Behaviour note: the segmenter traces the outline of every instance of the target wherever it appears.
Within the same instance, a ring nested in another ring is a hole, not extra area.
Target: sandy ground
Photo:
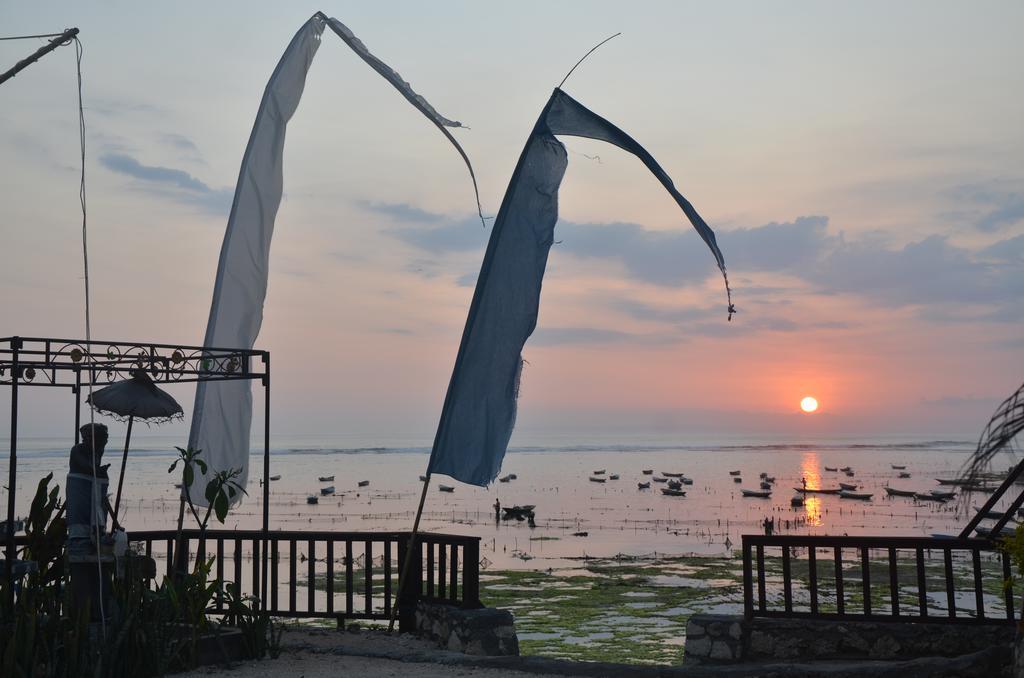
[[[408,635],[390,636],[382,632],[370,631],[353,632],[312,629],[286,630],[282,640],[282,651],[279,658],[236,663],[228,667],[205,667],[186,673],[176,674],[176,678],[196,678],[215,675],[227,678],[268,678],[280,676],[311,678],[346,675],[378,677],[427,678],[457,676],[471,676],[483,678],[521,678],[538,674],[515,670],[456,665],[460,655],[439,650],[431,643]]]

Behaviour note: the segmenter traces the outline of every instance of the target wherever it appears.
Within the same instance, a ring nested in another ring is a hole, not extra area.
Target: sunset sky
[[[0,36],[81,28],[88,149],[87,179],[94,337],[199,344],[204,333],[219,250],[240,162],[264,85],[293,33],[318,9],[341,20],[444,115],[470,127],[455,131],[478,171],[484,214],[495,215],[524,141],[553,87],[582,54],[608,34],[623,32],[585,62],[564,87],[567,92],[644,143],[716,232],[729,269],[738,315],[727,323],[724,291],[710,254],[668,195],[633,157],[601,143],[566,137],[569,161],[536,333],[526,345],[519,423],[520,434],[603,432],[624,437],[651,432],[804,436],[905,434],[975,438],[996,404],[1024,380],[1024,42],[1024,4],[1018,2],[784,3],[580,2],[300,3],[7,3],[0,7]],[[489,232],[479,224],[465,167],[436,130],[328,30],[310,72],[302,103],[289,128],[285,156],[285,197],[278,216],[264,326],[257,346],[273,352],[275,432],[411,437],[430,444]],[[62,47],[0,88],[0,335],[84,337],[74,47]],[[33,393],[22,411],[27,436],[66,429],[67,397]],[[35,49],[42,41],[0,42],[0,71]],[[816,414],[800,413],[800,399],[811,394],[820,402]],[[191,390],[173,391],[190,413]]]

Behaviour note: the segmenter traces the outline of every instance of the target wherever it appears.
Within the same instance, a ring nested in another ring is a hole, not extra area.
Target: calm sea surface
[[[966,520],[956,507],[885,496],[885,485],[925,491],[939,487],[934,479],[954,476],[974,446],[971,442],[921,439],[860,440],[850,439],[795,443],[762,439],[690,441],[655,436],[627,441],[563,439],[521,442],[507,454],[501,474],[515,473],[519,478],[483,489],[436,476],[432,481],[422,524],[424,530],[482,536],[482,551],[495,567],[563,567],[583,556],[727,554],[740,543],[740,534],[761,532],[764,518],[774,517],[777,533],[921,535],[955,532]],[[273,442],[271,473],[282,477],[270,485],[271,528],[335,530],[410,529],[427,461],[427,447],[379,446],[338,436],[281,438]],[[177,515],[179,474],[167,475],[176,439],[139,435],[129,459],[123,503],[128,507],[123,521],[130,529],[173,528]],[[17,503],[20,515],[26,513],[36,482],[50,471],[63,488],[67,466],[67,440],[37,439],[19,440]],[[249,498],[229,516],[226,528],[260,526],[262,452],[253,455]],[[868,503],[828,496],[810,497],[801,509],[789,504],[803,477],[810,487],[836,487],[839,481],[855,483],[875,496]],[[659,483],[640,491],[636,483],[652,480],[642,470],[685,474],[694,481],[683,498],[662,495]],[[536,527],[517,521],[494,521],[495,500],[503,506],[535,504]],[[742,498],[740,488],[758,489],[761,472],[777,477],[771,499]],[[116,478],[123,441],[112,437],[104,461],[111,462],[111,478]],[[337,494],[320,498],[319,505],[308,505],[305,498],[327,484],[336,486]],[[601,469],[620,478],[596,484],[589,477]],[[899,480],[892,464],[905,465],[912,478]],[[0,441],[4,455],[1,469],[6,482],[8,441]],[[824,468],[852,466],[854,478]],[[438,492],[438,482],[456,486],[453,494]],[[318,476],[336,476],[333,483],[319,483]],[[742,483],[733,482],[732,470],[741,471]]]

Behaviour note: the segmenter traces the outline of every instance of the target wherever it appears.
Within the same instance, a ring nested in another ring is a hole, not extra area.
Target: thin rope
[[[51,34],[46,34],[30,35],[20,36],[0,37],[0,41],[29,39],[40,38],[58,37],[64,34],[62,33],[53,33]]]
[[[91,316],[88,257],[86,184],[85,175],[86,151],[86,131],[82,93],[82,76],[81,63],[84,50],[79,39],[75,36],[79,128],[80,136],[80,156],[81,166],[79,195],[82,214],[82,242],[84,275],[86,350],[88,373],[87,385],[89,396],[89,402],[92,402],[93,388],[93,359],[91,341]],[[100,505],[98,474],[98,461],[96,453],[95,428],[95,411],[90,407],[90,438],[93,476],[92,487],[92,507],[90,511],[90,522],[95,519],[96,507]],[[102,591],[104,590],[102,564],[100,556],[101,542],[100,522],[96,521],[95,532],[97,558],[96,562],[99,590],[101,594],[98,598],[102,637],[106,639],[106,621]]]
[[[622,34],[619,32],[612,35],[602,41],[589,50],[570,70],[559,84],[558,89],[562,87],[569,77],[584,60],[600,47],[612,39]]]

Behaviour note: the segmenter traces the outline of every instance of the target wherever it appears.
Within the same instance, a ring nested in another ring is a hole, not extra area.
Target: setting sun
[[[800,405],[801,409],[806,413],[812,413],[818,409],[818,402],[814,397],[810,396],[806,396],[801,400]]]

